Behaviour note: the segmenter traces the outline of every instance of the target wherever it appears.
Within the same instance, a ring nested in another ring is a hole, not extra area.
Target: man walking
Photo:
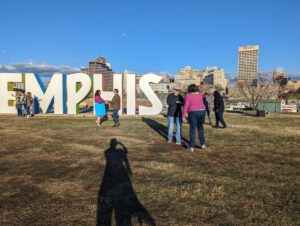
[[[224,102],[222,97],[218,91],[214,91],[214,108],[216,120],[216,124],[215,128],[219,128],[219,122],[221,122],[223,126],[223,128],[226,128],[227,126],[223,118],[224,108]]]
[[[118,127],[120,125],[119,121],[119,117],[118,112],[120,109],[120,97],[118,93],[118,89],[114,89],[114,96],[111,102],[110,100],[109,102],[111,105],[112,110],[113,108],[113,115],[114,123],[115,123],[113,127]]]
[[[211,105],[209,100],[208,99],[208,93],[205,93],[203,98],[203,102],[206,108],[207,115],[209,120],[209,123],[211,126],[212,122],[210,112]]]
[[[171,143],[172,141],[174,126],[175,123],[176,125],[176,144],[181,145],[182,134],[181,130],[182,120],[182,108],[184,104],[184,100],[182,96],[180,94],[180,87],[176,86],[174,86],[173,93],[172,93],[167,97],[168,111],[168,143]]]

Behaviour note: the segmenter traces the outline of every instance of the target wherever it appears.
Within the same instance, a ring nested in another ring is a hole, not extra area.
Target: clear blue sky
[[[110,62],[114,71],[121,72],[126,68],[137,73],[156,72],[168,72],[173,73],[188,65],[201,70],[208,66],[218,66],[228,72],[237,74],[238,47],[246,45],[260,45],[259,66],[260,71],[272,70],[282,66],[286,72],[300,72],[300,0],[165,0],[111,0],[107,1],[95,0],[30,0],[24,1],[6,0],[0,2],[0,65],[7,65],[11,63],[26,62],[31,59],[35,62],[53,65],[68,65],[72,67],[88,66],[88,61],[102,55]]]

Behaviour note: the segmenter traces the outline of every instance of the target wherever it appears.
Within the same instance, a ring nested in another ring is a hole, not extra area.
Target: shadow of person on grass
[[[132,225],[131,220],[132,217],[136,217],[141,225],[145,222],[151,225],[155,225],[155,221],[139,201],[133,188],[129,175],[133,175],[132,174],[127,156],[127,149],[123,144],[115,139],[111,139],[110,146],[105,152],[106,162],[106,166],[102,182],[99,190],[97,210],[97,225],[111,226],[112,220],[112,212],[115,211],[116,223],[118,225]],[[116,148],[119,144],[120,148]]]
[[[169,127],[165,126],[159,122],[149,118],[142,117],[142,121],[144,122],[151,128],[164,138],[165,138],[167,142],[168,139],[168,128]],[[182,137],[182,140],[187,143],[189,143],[189,140],[185,139],[187,138]],[[175,136],[173,134],[172,140],[175,140]],[[186,146],[184,143],[183,146]]]
[[[256,113],[249,113],[241,111],[233,110],[229,111],[227,111],[228,113],[239,114],[246,116],[255,117],[256,117]]]

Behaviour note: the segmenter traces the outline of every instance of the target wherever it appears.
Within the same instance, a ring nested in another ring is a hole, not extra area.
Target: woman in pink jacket
[[[183,122],[187,123],[186,114],[187,112],[188,114],[189,121],[190,127],[190,143],[188,149],[188,151],[194,152],[195,142],[195,138],[196,128],[198,131],[198,135],[202,150],[206,148],[205,141],[204,130],[203,125],[205,121],[206,108],[203,102],[203,98],[202,95],[199,90],[199,87],[194,84],[188,86],[188,93],[185,100],[185,103],[182,116],[183,118]]]

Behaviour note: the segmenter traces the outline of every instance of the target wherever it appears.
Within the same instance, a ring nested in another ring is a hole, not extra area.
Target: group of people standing
[[[168,142],[171,143],[173,138],[174,125],[176,124],[176,144],[182,145],[182,122],[191,124],[189,133],[190,139],[188,150],[193,152],[195,145],[195,137],[196,131],[198,131],[198,135],[202,150],[206,148],[205,138],[203,125],[205,122],[206,113],[207,114],[210,126],[212,124],[211,115],[210,116],[211,108],[209,99],[209,95],[205,93],[203,98],[198,86],[193,84],[188,87],[188,93],[184,99],[180,94],[180,87],[175,86],[172,93],[167,97],[168,111]],[[95,114],[97,118],[96,122],[97,126],[101,127],[102,120],[107,114],[105,104],[110,104],[113,111],[113,117],[114,123],[113,127],[119,127],[120,125],[119,119],[120,101],[121,99],[118,93],[118,89],[114,89],[114,98],[110,101],[104,100],[101,96],[101,90],[96,90],[94,99],[95,105]],[[214,98],[214,106],[213,110],[215,113],[216,123],[215,128],[219,128],[219,121],[224,126],[221,128],[226,128],[226,124],[223,118],[224,108],[224,104],[223,99],[219,92],[215,91],[213,94]],[[186,116],[188,113],[188,121]]]
[[[16,98],[16,104],[15,106],[17,110],[17,117],[25,117],[29,118],[32,114],[33,99],[31,93],[29,92],[25,93],[21,91],[19,91],[17,96],[16,96],[12,94],[12,96]]]
[[[110,101],[105,101],[101,96],[101,91],[96,89],[94,101],[95,103],[95,114],[97,118],[96,122],[97,126],[101,127],[102,120],[105,116],[106,118],[106,108],[105,104],[109,104],[113,111],[113,118],[115,125],[114,123],[113,127],[119,127],[120,125],[119,119],[120,101],[121,99],[118,93],[119,92],[118,89],[114,89],[114,96],[112,100]]]
[[[168,142],[171,143],[173,136],[174,126],[176,123],[176,144],[181,145],[182,143],[182,132],[181,125],[182,127],[182,122],[190,124],[190,132],[189,130],[190,140],[188,150],[192,152],[194,151],[195,143],[195,134],[198,129],[198,135],[202,150],[206,148],[204,130],[203,125],[205,122],[206,113],[208,115],[209,123],[212,124],[210,113],[210,107],[207,99],[209,94],[205,93],[203,98],[200,92],[199,87],[193,84],[188,87],[188,93],[185,99],[180,95],[180,87],[174,87],[173,93],[169,95],[167,99],[168,109]],[[224,128],[226,128],[226,124],[223,118],[224,106],[223,98],[221,96],[218,91],[215,91],[213,95],[214,95],[214,110],[216,119],[216,123],[215,128],[219,128],[219,122],[221,122]],[[187,121],[186,114],[188,114],[188,119]]]

